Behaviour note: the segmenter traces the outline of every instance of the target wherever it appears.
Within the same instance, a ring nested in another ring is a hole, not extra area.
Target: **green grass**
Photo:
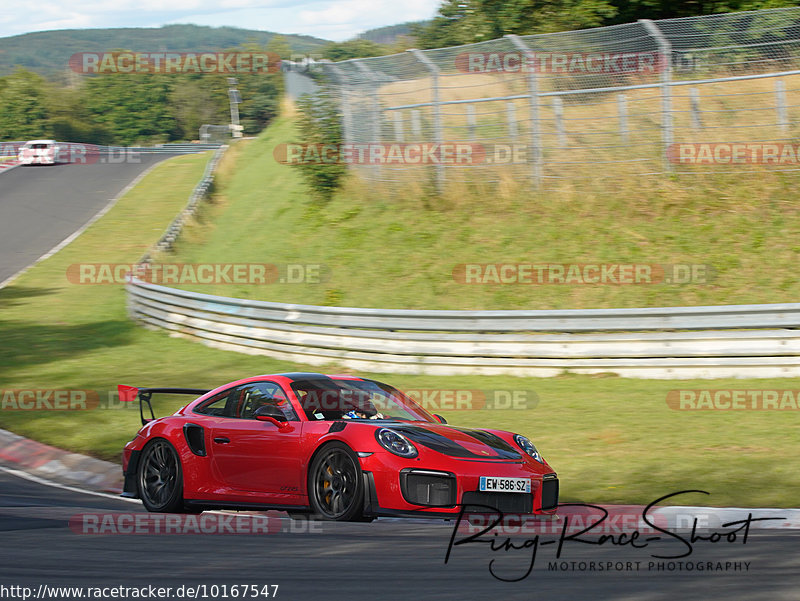
[[[764,172],[760,175],[622,179],[609,188],[601,181],[590,189],[535,194],[508,180],[497,189],[453,188],[442,199],[425,195],[421,185],[411,185],[401,193],[368,187],[352,177],[330,203],[312,202],[295,168],[276,163],[272,154],[275,144],[299,139],[291,120],[284,117],[242,151],[236,169],[221,179],[217,205],[207,213],[208,223],[190,230],[168,261],[205,262],[225,261],[322,264],[329,270],[329,281],[313,284],[185,286],[202,292],[275,301],[328,305],[425,309],[539,309],[666,306],[793,302],[800,297],[800,278],[795,277],[800,247],[793,232],[800,231],[800,209],[796,201],[797,175]],[[708,283],[621,285],[464,285],[453,280],[453,267],[466,263],[518,263],[709,264],[713,276]]]
[[[700,488],[713,493],[709,499],[685,498],[686,503],[752,506],[796,506],[800,490],[800,471],[794,458],[799,437],[797,416],[790,412],[682,413],[666,407],[666,391],[677,388],[800,388],[799,380],[655,381],[569,375],[545,379],[502,377],[442,377],[370,374],[404,389],[438,389],[525,390],[537,393],[539,405],[525,410],[440,411],[452,424],[510,429],[530,436],[562,478],[562,499],[617,503],[645,503],[662,494],[685,488]],[[84,389],[113,392],[117,384],[213,387],[245,375],[302,369],[299,365],[217,350],[135,325],[126,315],[124,290],[117,285],[71,285],[64,274],[71,263],[134,262],[160,234],[184,204],[204,168],[204,157],[186,156],[162,163],[80,238],[0,291],[0,389]],[[235,147],[220,170],[225,198],[205,209],[191,237],[205,240],[222,255],[213,260],[276,260],[262,249],[268,241],[279,250],[279,261],[314,261],[330,238],[338,249],[337,237],[351,225],[335,226],[331,237],[323,226],[313,237],[293,219],[301,217],[315,224],[322,213],[312,211],[298,188],[294,172],[286,168],[271,173],[270,163],[251,164],[291,129],[285,120],[253,142]],[[0,427],[67,449],[115,460],[139,426],[136,407],[75,412],[14,412],[0,409]],[[155,401],[156,414],[163,415],[177,408],[178,400]],[[392,286],[387,277],[378,293],[385,302]],[[348,258],[337,255],[327,258],[334,265],[348,265]],[[249,218],[240,220],[242,202],[248,206]],[[368,297],[347,286],[356,299]],[[236,224],[241,228],[241,236],[231,235]],[[406,223],[395,214],[394,220],[404,228]],[[354,246],[362,234],[352,232]],[[306,302],[317,302],[310,290]]]

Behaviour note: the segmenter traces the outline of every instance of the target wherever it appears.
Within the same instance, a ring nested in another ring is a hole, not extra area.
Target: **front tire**
[[[309,500],[313,513],[324,520],[341,521],[359,521],[362,517],[364,493],[364,486],[361,468],[357,456],[346,444],[333,442],[324,446],[313,459],[308,474],[308,482]]]
[[[150,441],[144,448],[138,466],[137,483],[139,496],[147,510],[151,512],[174,513],[184,513],[183,486],[183,477],[181,463],[176,450],[166,439],[158,438]]]

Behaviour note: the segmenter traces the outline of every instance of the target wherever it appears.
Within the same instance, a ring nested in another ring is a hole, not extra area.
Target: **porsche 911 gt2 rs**
[[[226,384],[213,390],[120,387],[121,398],[139,399],[143,427],[123,449],[124,496],[139,498],[150,512],[193,512],[208,509],[275,509],[332,520],[353,521],[385,516],[456,517],[460,512],[485,513],[497,510],[507,514],[554,514],[558,503],[559,478],[530,440],[519,434],[495,430],[463,428],[446,424],[444,418],[431,414],[397,389],[373,380],[347,375],[328,376],[315,373],[288,373],[253,377]],[[157,393],[190,394],[199,397],[169,416],[155,419],[150,398]],[[150,417],[145,417],[144,406],[148,405]]]

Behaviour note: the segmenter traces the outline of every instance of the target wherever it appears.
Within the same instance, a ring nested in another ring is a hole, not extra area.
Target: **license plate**
[[[508,478],[502,477],[480,476],[479,491],[486,492],[531,493],[531,484],[530,479],[522,478]]]

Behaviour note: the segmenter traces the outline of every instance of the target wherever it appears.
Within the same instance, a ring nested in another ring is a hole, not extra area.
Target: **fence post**
[[[782,133],[786,134],[789,129],[789,123],[787,111],[787,107],[785,85],[783,79],[777,79],[775,82],[776,104],[778,119],[778,124]]]
[[[699,103],[699,88],[693,87],[689,89],[690,95],[690,111],[692,127],[695,129],[701,129],[703,128]]]
[[[617,93],[617,104],[620,133],[621,137],[624,142],[627,142],[629,138],[629,134],[627,118],[627,96],[623,93]]]
[[[466,107],[467,128],[468,136],[469,138],[474,140],[476,136],[476,114],[475,105],[469,103]]]
[[[395,137],[396,141],[400,142],[404,142],[404,132],[403,117],[402,112],[398,110],[394,112],[394,125]]]
[[[555,120],[555,124],[558,136],[559,146],[563,148],[567,145],[567,140],[563,117],[563,100],[558,96],[552,96],[552,104]]]
[[[354,142],[354,136],[352,114],[347,97],[348,91],[347,85],[343,82],[347,81],[342,74],[340,68],[329,61],[320,61],[324,62],[334,75],[338,83],[340,99],[340,104],[342,112],[343,129],[342,138],[344,143],[348,144]]]
[[[381,114],[378,96],[378,81],[374,74],[368,67],[358,60],[355,60],[355,65],[365,76],[368,80],[371,102],[370,111],[371,115],[369,119],[371,127],[371,139],[366,141],[371,144],[379,144],[381,141]],[[382,165],[378,163],[371,166],[371,171],[375,179],[380,179]]]
[[[439,68],[421,51],[417,49],[406,50],[412,53],[428,70],[431,74],[432,82],[432,101],[434,121],[434,133],[435,143],[440,145],[444,142],[443,135],[442,120],[439,93]],[[436,189],[439,194],[443,193],[445,178],[445,166],[440,161],[436,166]]]
[[[411,109],[411,128],[413,139],[416,141],[421,141],[422,136],[422,132],[420,112],[418,109]]]
[[[372,138],[371,142],[377,143],[381,141],[381,128],[380,109],[378,97],[378,83],[372,71],[361,62],[355,61],[357,67],[370,80],[371,112]]]
[[[506,111],[508,134],[512,141],[516,139],[518,134],[518,130],[516,121],[515,108],[513,101],[508,101],[506,104]]]
[[[672,51],[671,44],[653,21],[648,19],[641,19],[637,22],[642,24],[645,29],[656,41],[660,53],[662,104],[662,130],[663,160],[664,169],[668,172],[672,172],[672,165],[668,158],[668,151],[673,142],[673,132],[671,100],[672,58]]]
[[[532,178],[534,183],[537,188],[541,186],[542,178],[543,156],[541,141],[539,114],[539,102],[538,81],[535,69],[529,69],[527,76],[529,103],[530,127],[529,126],[531,151],[530,152],[532,171]],[[519,36],[512,34],[505,35],[516,48],[525,54],[532,52]]]

